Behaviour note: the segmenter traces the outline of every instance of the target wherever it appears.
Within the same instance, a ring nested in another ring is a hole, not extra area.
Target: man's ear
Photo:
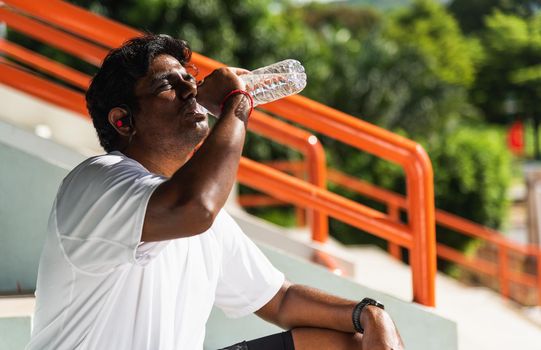
[[[108,116],[108,121],[115,129],[120,135],[128,137],[133,133],[131,119],[132,117],[130,113],[127,109],[120,107],[114,107],[109,111]]]

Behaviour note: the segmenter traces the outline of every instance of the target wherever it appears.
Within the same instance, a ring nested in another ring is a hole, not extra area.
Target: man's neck
[[[148,170],[153,173],[164,176],[168,178],[172,177],[174,173],[188,161],[190,157],[190,154],[179,152],[178,154],[168,151],[161,152],[156,150],[151,150],[139,147],[129,147],[122,152],[127,156],[135,160],[144,166]]]

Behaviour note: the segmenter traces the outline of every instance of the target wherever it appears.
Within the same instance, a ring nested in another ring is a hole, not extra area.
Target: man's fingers
[[[251,73],[250,71],[242,68],[232,67],[228,67],[231,71],[237,75],[242,75]]]
[[[246,90],[246,86],[243,80],[239,79],[239,75],[250,73],[247,70],[239,68],[222,67],[215,70],[200,81],[196,83],[198,92],[196,97],[197,101],[214,115],[219,115],[221,106],[225,97],[232,91],[237,89]]]

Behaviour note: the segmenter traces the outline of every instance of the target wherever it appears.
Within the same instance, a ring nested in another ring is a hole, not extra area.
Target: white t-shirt
[[[284,275],[275,269],[255,245],[248,239],[230,216],[222,209],[209,231],[195,236],[160,242],[140,242],[147,202],[153,191],[165,178],[149,173],[142,165],[117,151],[106,155],[90,158],[75,168],[64,180],[60,188],[51,213],[46,241],[39,268],[36,294],[37,298],[31,341],[27,349],[149,350],[202,349],[206,323],[213,305],[219,306],[229,317],[240,317],[258,310],[274,296],[284,282]]]

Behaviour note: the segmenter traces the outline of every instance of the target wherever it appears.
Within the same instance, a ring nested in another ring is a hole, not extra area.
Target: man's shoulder
[[[89,158],[85,160],[77,166],[74,170],[81,169],[86,169],[97,170],[105,168],[111,168],[116,166],[120,166],[131,167],[138,170],[144,170],[144,167],[134,160],[117,151],[109,153],[95,156]]]
[[[91,157],[85,160],[74,168],[66,177],[67,180],[76,177],[86,177],[93,178],[101,173],[104,174],[111,175],[117,172],[124,172],[129,171],[139,173],[144,172],[149,173],[146,169],[136,161],[126,156],[119,152],[113,152],[105,154]]]
[[[87,189],[86,192],[90,189],[98,191],[114,184],[119,181],[142,177],[150,174],[144,167],[134,160],[126,156],[119,152],[114,152],[106,154],[92,157],[85,160],[74,168],[63,180],[57,196],[62,197],[68,193],[74,193],[78,196],[83,189]]]

